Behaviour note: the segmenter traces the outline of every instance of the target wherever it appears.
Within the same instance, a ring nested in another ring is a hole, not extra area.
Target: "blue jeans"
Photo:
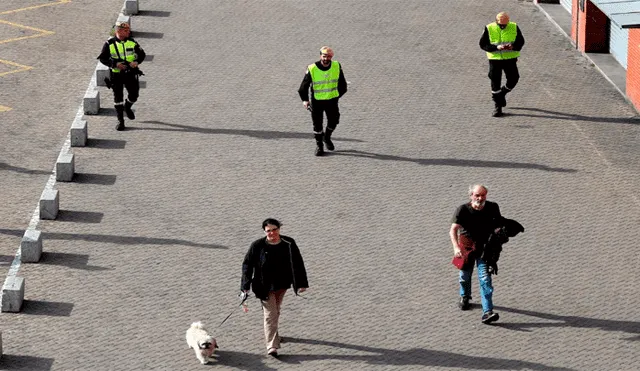
[[[488,265],[481,259],[477,257],[476,262],[478,270],[478,277],[480,289],[480,293],[483,312],[493,310],[493,306],[492,297],[493,291],[491,274],[488,273]],[[474,269],[473,264],[468,271],[462,270],[459,271],[460,296],[471,297],[471,277]]]

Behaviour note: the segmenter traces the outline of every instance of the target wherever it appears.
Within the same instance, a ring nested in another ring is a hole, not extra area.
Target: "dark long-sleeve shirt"
[[[130,37],[124,40],[118,40],[114,37],[111,37],[103,46],[101,52],[98,58],[102,64],[111,68],[116,68],[116,66],[119,61],[112,59],[109,44],[116,41],[120,42],[124,42],[128,40],[136,43],[134,50],[136,57],[135,61],[139,64],[143,62],[146,56],[146,54],[140,46],[134,39]],[[124,59],[124,56],[121,57]]]
[[[311,74],[307,68],[306,73],[300,86],[298,91],[302,101],[309,101],[309,92],[312,82]],[[338,98],[342,97],[347,91],[347,83],[342,70],[342,66],[340,63],[340,73],[338,83],[338,91],[339,95]],[[314,63],[320,70],[325,71],[330,70],[331,66],[326,67],[322,65],[321,60]],[[313,98],[313,91],[311,95]]]
[[[489,32],[486,26],[479,42],[480,48],[487,52],[494,52],[498,50],[496,45],[490,44]],[[525,42],[524,38],[518,26],[516,26],[517,30],[516,40],[512,43],[513,51],[521,51],[522,47],[524,46]]]

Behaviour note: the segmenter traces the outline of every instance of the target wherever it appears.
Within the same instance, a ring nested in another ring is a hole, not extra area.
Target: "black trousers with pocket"
[[[489,71],[488,76],[491,81],[491,88],[492,92],[496,92],[501,89],[502,81],[502,73],[504,72],[506,78],[506,82],[505,86],[510,90],[516,86],[519,80],[519,74],[517,66],[517,57],[512,59],[500,60],[489,60]]]

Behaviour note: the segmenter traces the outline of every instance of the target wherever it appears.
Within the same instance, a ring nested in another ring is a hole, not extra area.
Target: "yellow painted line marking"
[[[6,112],[12,110],[12,108],[10,107],[0,105],[0,112]]]
[[[1,12],[0,11],[0,15],[16,13],[22,11],[30,10],[48,6],[57,5],[67,3],[69,3],[73,0],[58,0],[58,1],[51,3],[49,3],[38,5],[12,10]]]
[[[32,31],[39,33],[37,34],[24,36],[10,39],[0,40],[0,44],[2,44],[16,41],[26,39],[52,35],[56,33],[51,31],[36,28],[15,23],[3,20],[0,20],[0,23],[9,25],[15,27]]]
[[[19,68],[14,70],[13,70],[1,73],[0,72],[0,77],[10,74],[14,73],[27,71],[33,69],[33,67],[19,64],[14,62],[9,61],[0,59],[0,63],[8,65]]]

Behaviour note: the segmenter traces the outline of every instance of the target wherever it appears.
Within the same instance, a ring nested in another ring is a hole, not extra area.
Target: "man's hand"
[[[462,257],[462,253],[460,249],[460,248],[454,246],[454,256],[459,258]]]
[[[303,104],[304,108],[308,110],[310,105],[310,102],[308,101],[303,101]]]
[[[240,294],[239,295],[240,299],[243,301],[247,299],[249,290],[242,290]]]
[[[127,65],[125,63],[119,62],[118,62],[116,66],[118,69],[123,70],[127,68]]]
[[[132,68],[137,68],[138,66],[138,62],[132,61],[134,62],[130,62],[129,65]]]

